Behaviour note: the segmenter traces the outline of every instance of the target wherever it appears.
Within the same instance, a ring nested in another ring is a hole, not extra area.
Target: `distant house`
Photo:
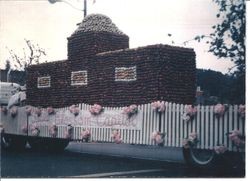
[[[26,81],[25,78],[26,78],[25,73],[24,71],[20,71],[14,70],[10,72],[10,74],[9,78],[10,78],[9,82],[18,83],[16,84],[24,85]],[[4,70],[0,69],[0,78],[1,82],[7,82],[7,75],[8,71],[6,70]]]

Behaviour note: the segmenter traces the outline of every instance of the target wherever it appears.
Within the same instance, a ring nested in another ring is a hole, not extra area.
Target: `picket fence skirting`
[[[138,111],[143,113],[141,129],[119,129],[121,137],[123,143],[132,144],[153,145],[157,145],[151,138],[153,131],[160,131],[161,133],[165,133],[164,142],[164,146],[171,147],[183,147],[183,140],[188,137],[190,133],[195,132],[197,133],[199,142],[198,141],[197,147],[201,149],[208,149],[212,150],[215,146],[224,144],[230,151],[237,151],[236,147],[232,143],[228,136],[228,133],[234,130],[239,130],[245,136],[245,120],[241,118],[238,112],[238,105],[229,105],[227,110],[222,117],[217,117],[214,112],[214,106],[205,106],[197,105],[197,112],[193,120],[185,121],[183,119],[183,115],[185,111],[185,105],[165,102],[166,110],[160,113],[154,110],[150,104],[138,105]],[[89,129],[91,133],[90,141],[95,142],[113,142],[112,136],[113,128],[93,127],[86,127],[79,125],[73,126],[73,140],[81,140],[81,133],[83,129]],[[39,125],[40,136],[47,137],[52,137],[49,133],[49,125]],[[65,138],[65,134],[67,130],[67,125],[58,125],[58,131],[57,138]],[[89,110],[90,105],[84,104],[79,104],[78,107],[82,110]],[[104,110],[122,110],[122,107],[104,107]],[[56,109],[56,111],[69,109],[68,107],[64,108]],[[29,130],[29,135],[31,135],[31,130]]]
[[[231,151],[237,151],[236,147],[228,137],[228,133],[234,130],[239,130],[244,137],[245,133],[245,119],[241,117],[238,112],[240,106],[236,105],[229,105],[227,110],[222,117],[217,117],[214,112],[214,106],[197,106],[197,112],[193,120],[187,121],[183,121],[183,115],[185,111],[185,105],[165,102],[166,109],[161,113],[155,111],[150,104],[139,105],[138,110],[141,116],[141,125],[140,129],[127,129],[123,128],[118,130],[120,132],[121,138],[123,143],[131,144],[150,145],[157,145],[151,138],[153,131],[159,131],[165,134],[163,145],[169,147],[183,147],[183,140],[188,137],[190,133],[195,132],[197,133],[199,142],[198,142],[197,147],[201,149],[208,149],[212,150],[216,145],[224,145]],[[27,119],[29,124],[31,123],[31,118],[25,114],[25,107],[18,108],[18,113],[16,117],[11,117],[10,114],[1,114],[1,120],[6,133],[14,134],[27,135],[23,131],[23,127],[27,126]],[[115,130],[111,127],[88,127],[79,124],[73,126],[73,140],[81,140],[81,134],[83,129],[89,129],[91,133],[90,141],[97,142],[113,142],[112,133]],[[49,116],[49,120],[43,124],[38,125],[40,132],[39,136],[44,137],[51,137],[49,130],[52,124],[56,119],[56,116]],[[67,131],[67,124],[57,124],[58,129],[57,138],[65,138],[65,134]],[[110,110],[115,111],[121,111],[123,107],[104,107],[104,111]],[[77,105],[80,109],[88,111],[91,105],[82,104]],[[70,108],[66,107],[64,108],[56,109],[56,111],[66,111]],[[28,135],[32,137],[32,131],[29,125]]]

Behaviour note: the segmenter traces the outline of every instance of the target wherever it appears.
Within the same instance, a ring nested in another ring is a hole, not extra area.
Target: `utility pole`
[[[86,17],[87,13],[87,0],[84,0],[83,3],[83,7],[84,5],[83,9],[80,9],[74,6],[72,6],[74,5],[70,3],[66,0],[48,0],[49,2],[49,3],[53,4],[57,2],[63,2],[67,4],[73,8],[80,11],[84,11],[83,12],[84,19]]]
[[[84,19],[86,17],[87,13],[87,0],[84,0],[84,10],[83,8],[84,15]]]

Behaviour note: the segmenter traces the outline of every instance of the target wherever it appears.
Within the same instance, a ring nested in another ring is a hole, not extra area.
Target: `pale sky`
[[[130,40],[130,48],[155,44],[171,44],[172,40],[174,41],[176,46],[183,46],[183,42],[193,38],[197,35],[212,33],[212,26],[218,22],[216,15],[218,10],[216,4],[209,0],[96,0],[95,5],[92,0],[88,0],[88,14],[93,13],[100,13],[109,16],[119,29],[129,36]],[[67,59],[67,39],[73,32],[77,28],[76,24],[80,22],[83,17],[83,13],[74,9],[67,4],[62,2],[51,4],[46,0],[0,0],[0,67],[4,69],[5,61],[10,56],[6,47],[13,49],[18,55],[22,56],[25,45],[24,39],[28,39],[33,41],[46,50],[47,55],[46,60],[50,61],[63,60]],[[194,48],[196,55],[197,68],[211,69],[225,73],[234,65],[228,60],[219,60],[210,53],[207,52],[208,48],[204,43],[191,42],[186,47]],[[82,10],[83,7],[83,0],[66,0]],[[172,37],[167,36],[168,33],[172,33]]]

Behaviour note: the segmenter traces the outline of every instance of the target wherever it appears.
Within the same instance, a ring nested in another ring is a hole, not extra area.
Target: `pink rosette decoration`
[[[0,134],[4,133],[4,128],[2,124],[0,122]]]
[[[187,105],[186,108],[186,110],[185,110],[187,114],[191,117],[195,116],[197,112],[197,108],[191,105]]]
[[[151,136],[151,139],[154,141],[156,141],[154,142],[160,146],[163,146],[164,138],[165,134],[163,133],[158,132],[160,131],[154,131]]]
[[[221,104],[217,104],[216,106],[215,104],[214,111],[215,114],[218,118],[223,116],[226,110],[226,107],[225,106]]]
[[[49,115],[55,114],[55,111],[53,107],[49,107],[48,106],[47,111]]]
[[[188,139],[184,139],[183,142],[183,144],[182,144],[185,149],[186,149],[190,148],[189,144],[189,140]]]
[[[187,122],[191,120],[191,117],[185,113],[182,115],[182,119]]]
[[[192,147],[196,145],[198,142],[198,134],[195,132],[193,132],[189,134],[189,137],[183,140],[183,147],[187,149],[188,147],[189,149],[191,145]]]
[[[90,130],[86,129],[87,130],[83,130],[81,134],[82,135],[82,139],[86,141],[84,142],[88,142],[90,138],[91,134]]]
[[[238,112],[241,118],[245,118],[245,105],[239,105]]]
[[[18,110],[16,106],[14,106],[10,109],[10,113],[13,118],[16,117]]]
[[[6,107],[2,107],[0,108],[2,113],[4,113],[4,115],[7,115],[8,111]]]
[[[21,133],[27,134],[28,133],[28,129],[27,126],[22,126],[21,131],[23,132]]]
[[[39,128],[37,126],[33,126],[31,129],[31,135],[34,136],[39,136],[40,132]]]
[[[158,112],[164,112],[166,108],[166,107],[163,101],[162,102],[160,101],[156,101],[152,103],[151,104],[151,105],[153,109],[154,110]]]
[[[25,111],[28,117],[29,116],[30,116],[32,111],[32,107],[31,106],[27,106],[25,107]]]
[[[96,115],[100,114],[103,110],[102,106],[98,105],[99,104],[95,104],[89,108],[91,109],[89,110],[91,114]]]
[[[138,112],[138,108],[137,105],[133,104],[134,105],[131,105],[127,107],[126,106],[123,110],[123,114],[127,114],[127,115],[129,118]]]
[[[186,105],[184,114],[182,115],[182,119],[187,122],[194,119],[194,118],[197,113],[197,108],[191,105]]]
[[[65,138],[70,139],[74,138],[73,137],[73,127],[69,124],[68,126],[67,124],[67,129],[65,133]]]
[[[193,132],[189,134],[189,140],[193,142],[193,141],[197,139],[197,135],[198,136],[196,132]]]
[[[122,143],[122,140],[120,134],[118,130],[114,130],[111,136],[115,143],[118,144]]]
[[[38,108],[35,108],[35,113],[39,118],[41,116],[42,110],[39,106]]]
[[[223,154],[227,151],[227,147],[226,147],[223,145],[218,145],[220,146],[215,146],[214,149],[215,153],[218,154]]]
[[[191,105],[186,105],[184,114],[182,115],[182,119],[187,122],[194,119],[194,118],[197,113],[197,108]]]
[[[78,115],[80,110],[76,105],[73,105],[69,107],[70,112],[76,116]]]
[[[50,127],[49,132],[50,136],[54,138],[57,137],[58,129],[58,127],[54,124]]]
[[[228,135],[229,137],[229,138],[233,143],[234,144],[238,147],[239,147],[243,146],[245,142],[242,140],[243,137],[240,131],[238,130],[234,130]]]

